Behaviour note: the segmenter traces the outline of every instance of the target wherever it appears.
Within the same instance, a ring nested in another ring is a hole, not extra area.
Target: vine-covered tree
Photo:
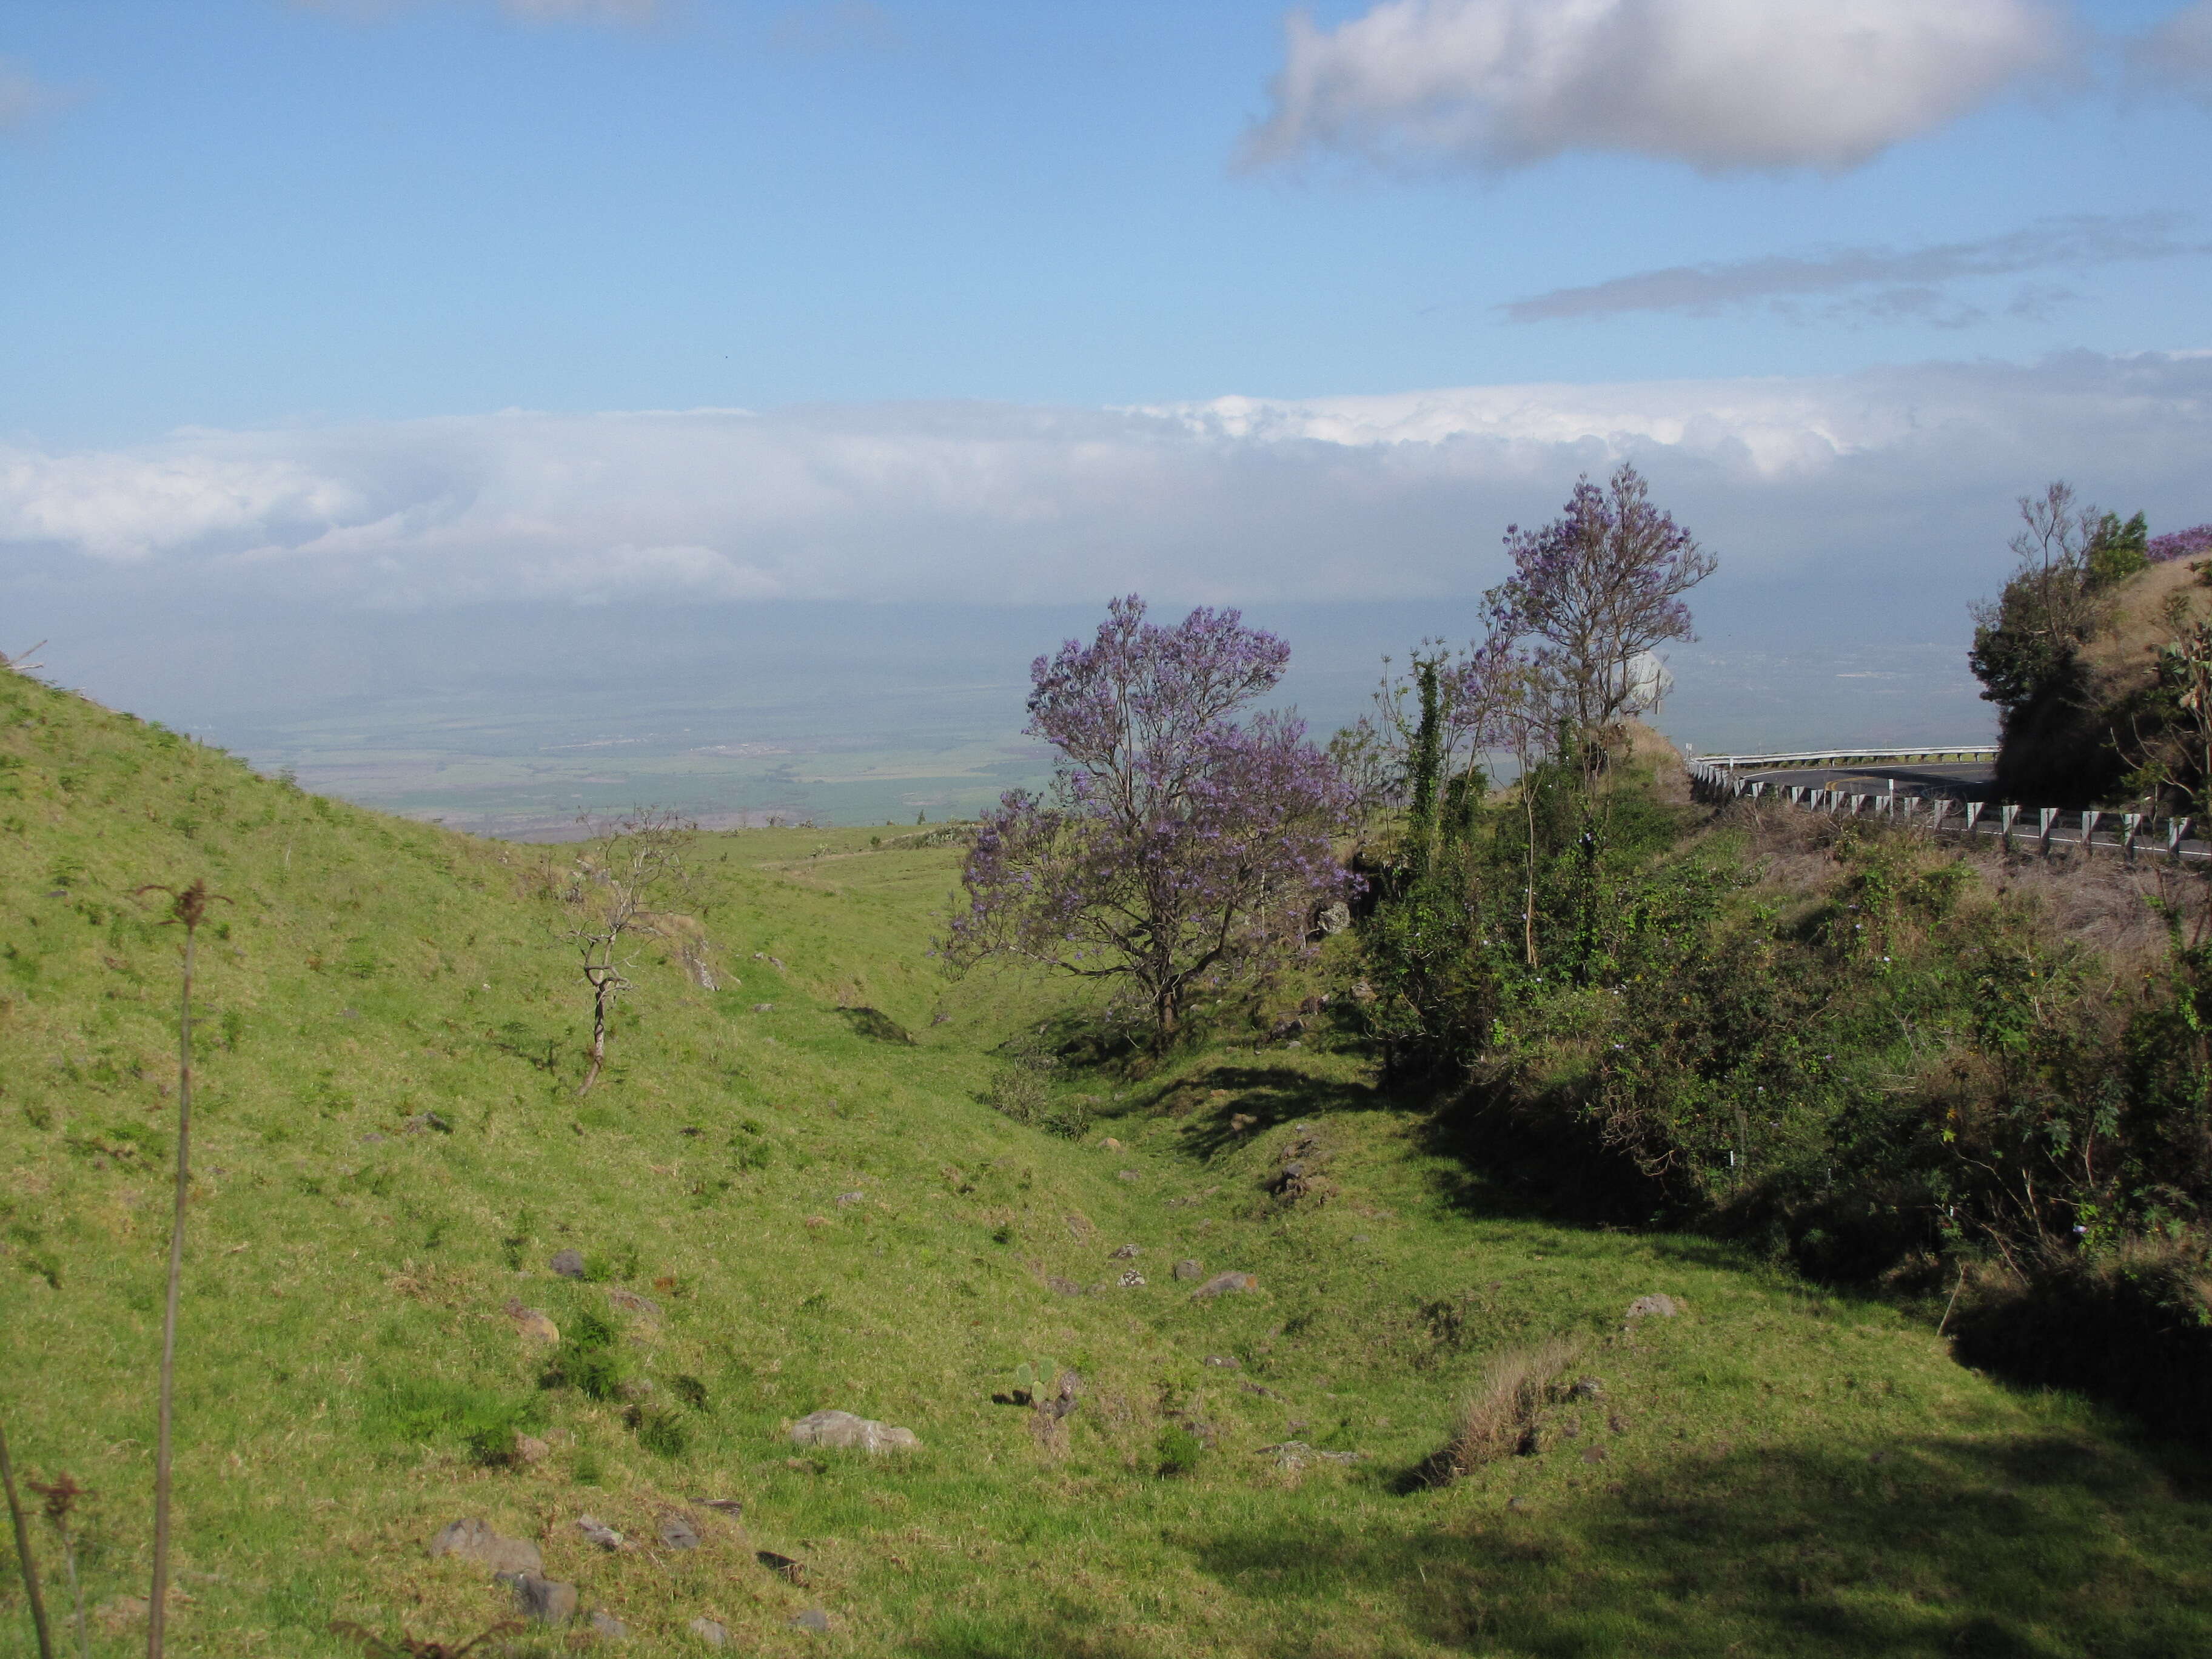
[[[2008,721],[2049,698],[2065,696],[2072,688],[2079,648],[2095,633],[2107,609],[2108,589],[2151,563],[2147,523],[2141,512],[2124,522],[2116,514],[2076,505],[2075,491],[2065,481],[2053,481],[2040,497],[2022,497],[2018,503],[2023,526],[2009,544],[2019,562],[1996,600],[1975,605],[1970,665]]]
[[[1053,744],[1060,757],[1047,793],[1010,792],[978,829],[963,872],[969,905],[953,919],[942,951],[955,971],[993,957],[1023,960],[1079,976],[1124,982],[1141,1000],[1159,1044],[1172,1040],[1200,986],[1228,983],[1301,947],[1313,910],[1345,890],[1348,879],[1332,848],[1350,808],[1346,786],[1294,716],[1268,712],[1239,724],[1231,717],[1276,685],[1290,658],[1285,641],[1243,624],[1237,611],[1196,610],[1173,629],[1148,623],[1145,601],[1134,595],[1114,601],[1093,641],[1067,641],[1056,655],[1033,662],[1027,732]]]

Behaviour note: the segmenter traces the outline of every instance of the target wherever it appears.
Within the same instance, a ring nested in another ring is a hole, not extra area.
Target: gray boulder
[[[1681,1311],[1680,1304],[1673,1297],[1660,1292],[1637,1297],[1627,1308],[1625,1317],[1631,1321],[1647,1316],[1673,1318]]]
[[[518,1609],[531,1621],[549,1626],[566,1625],[578,1614],[579,1595],[574,1585],[546,1579],[534,1572],[511,1572],[495,1575],[496,1581],[511,1586]]]
[[[860,1448],[874,1455],[898,1449],[918,1448],[921,1443],[910,1430],[862,1418],[841,1410],[827,1409],[812,1413],[793,1425],[788,1437],[793,1444],[843,1448]]]
[[[1255,1274],[1232,1271],[1216,1274],[1192,1293],[1194,1298],[1211,1298],[1223,1294],[1247,1292],[1258,1290],[1258,1281]]]
[[[507,1572],[537,1574],[542,1571],[542,1557],[536,1544],[501,1535],[482,1519],[472,1517],[454,1521],[441,1531],[428,1547],[433,1559],[451,1556],[491,1569],[495,1574]]]

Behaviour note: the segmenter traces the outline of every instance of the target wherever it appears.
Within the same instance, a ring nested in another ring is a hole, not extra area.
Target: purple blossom
[[[2149,562],[2155,564],[2205,554],[2212,554],[2212,524],[2205,524],[2152,538],[2144,549]]]
[[[1332,845],[1349,805],[1341,780],[1294,716],[1267,713],[1238,726],[1228,717],[1277,684],[1290,648],[1275,635],[1243,626],[1238,611],[1199,609],[1172,629],[1148,623],[1141,599],[1117,599],[1092,642],[1071,641],[1032,665],[1028,732],[1052,743],[1061,757],[1045,794],[1011,792],[979,828],[963,874],[971,904],[951,925],[947,953],[962,965],[994,956],[1022,958],[1085,976],[1128,981],[1144,995],[1162,1038],[1173,1033],[1193,988],[1206,975],[1245,971],[1302,945],[1312,910],[1349,886]]]

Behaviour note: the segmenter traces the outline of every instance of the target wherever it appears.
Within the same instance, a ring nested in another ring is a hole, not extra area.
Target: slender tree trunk
[[[3,1485],[35,1631],[40,1659],[53,1659],[51,1637],[27,1528],[15,1483],[3,1430],[0,1430],[0,1483]]]
[[[179,1114],[174,1202],[160,1376],[155,1497],[154,1559],[148,1634],[148,1659],[161,1659],[165,1633],[170,1527],[171,1462],[174,1362],[187,1200],[191,1057],[190,1012],[196,939],[196,921],[186,921],[180,1016]]]
[[[593,1034],[590,1054],[590,1064],[586,1077],[577,1091],[579,1097],[587,1092],[602,1071],[606,1041],[608,986],[605,979],[594,981],[594,1009]]]

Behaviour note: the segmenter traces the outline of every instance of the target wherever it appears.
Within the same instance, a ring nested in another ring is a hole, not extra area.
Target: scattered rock
[[[1214,1355],[1206,1357],[1203,1362],[1206,1366],[1231,1370],[1241,1369],[1241,1357]]]
[[[1086,1216],[1077,1211],[1066,1215],[1064,1220],[1073,1238],[1079,1243],[1087,1242],[1091,1237],[1095,1229]]]
[[[848,1207],[863,1201],[865,1194],[858,1190],[837,1194],[835,1202],[839,1208]]]
[[[1194,1299],[1211,1298],[1223,1294],[1254,1291],[1259,1288],[1256,1276],[1249,1273],[1232,1271],[1217,1274],[1192,1293]]]
[[[695,1498],[692,1501],[735,1519],[741,1516],[743,1508],[741,1501],[731,1498]]]
[[[1340,900],[1322,909],[1316,917],[1316,925],[1322,933],[1330,935],[1340,933],[1351,925],[1352,916],[1348,905]]]
[[[1506,1507],[1510,1511],[1522,1511],[1531,1507],[1530,1500],[1522,1497],[1516,1496],[1509,1499]]]
[[[650,1400],[656,1391],[654,1385],[648,1378],[631,1378],[625,1380],[617,1386],[616,1392],[618,1398],[633,1404],[640,1403]]]
[[[1048,1287],[1059,1293],[1072,1296],[1083,1294],[1081,1285],[1063,1277],[1051,1276],[1046,1279]]]
[[[762,1565],[796,1586],[805,1587],[805,1580],[804,1564],[798,1559],[770,1551],[756,1551],[756,1559]]]
[[[1603,1392],[1601,1378],[1586,1376],[1577,1380],[1570,1389],[1571,1397],[1578,1400],[1594,1400],[1601,1397]]]
[[[542,1571],[542,1558],[537,1546],[526,1540],[503,1537],[480,1518],[470,1517],[454,1521],[441,1531],[428,1546],[428,1554],[434,1559],[449,1555],[492,1569],[494,1572],[538,1573]]]
[[[862,1418],[841,1410],[827,1409],[815,1412],[794,1424],[788,1437],[793,1444],[835,1447],[860,1447],[873,1455],[921,1445],[919,1439],[910,1430]]]
[[[1607,1449],[1601,1445],[1593,1445],[1584,1449],[1581,1455],[1581,1461],[1585,1464],[1594,1465],[1605,1462],[1607,1457]]]
[[[1610,1431],[1617,1435],[1626,1432],[1628,1425],[1625,1419],[1616,1413],[1607,1418],[1607,1426]]]
[[[404,1133],[416,1133],[433,1132],[451,1134],[453,1126],[450,1121],[436,1111],[426,1109],[410,1117],[404,1121],[400,1131]]]
[[[659,1320],[662,1312],[660,1305],[649,1298],[622,1288],[609,1288],[607,1297],[611,1305],[620,1310]]]
[[[1109,1252],[1109,1259],[1126,1260],[1133,1260],[1141,1256],[1141,1247],[1133,1243],[1126,1243]]]
[[[670,1510],[661,1514],[658,1524],[659,1536],[663,1546],[673,1550],[688,1551],[699,1547],[702,1541],[699,1534],[688,1517],[677,1511]]]
[[[1203,1277],[1204,1270],[1201,1263],[1194,1260],[1182,1260],[1176,1264],[1173,1271],[1175,1279],[1182,1281],[1194,1280]]]
[[[583,1279],[586,1276],[586,1266],[581,1252],[573,1248],[568,1248],[556,1252],[549,1262],[549,1268],[556,1275],[574,1279]]]
[[[1141,1178],[1139,1171],[1128,1170],[1116,1171],[1118,1178],[1123,1181],[1133,1182],[1138,1181]]]
[[[704,1129],[697,1126],[685,1126],[678,1129],[678,1134],[685,1138],[696,1139],[702,1137],[706,1133]]]
[[[1119,1287],[1126,1289],[1146,1286],[1146,1278],[1138,1270],[1133,1268],[1124,1271],[1117,1281]]]
[[[526,1466],[533,1466],[544,1462],[550,1455],[550,1448],[547,1441],[518,1431],[515,1435],[512,1455],[514,1462]]]
[[[793,1616],[786,1622],[789,1627],[823,1633],[828,1632],[830,1627],[829,1617],[825,1610],[817,1607],[806,1609]]]
[[[509,1298],[503,1310],[524,1337],[549,1344],[558,1344],[561,1334],[557,1326],[543,1312],[526,1307],[516,1299]]]
[[[535,1572],[504,1572],[495,1575],[495,1580],[512,1588],[518,1609],[532,1622],[551,1626],[565,1625],[577,1615],[580,1597],[574,1584],[545,1579]]]
[[[1281,1395],[1263,1385],[1248,1381],[1240,1384],[1241,1392],[1270,1399],[1281,1399]]]
[[[720,1622],[701,1616],[693,1620],[688,1627],[690,1632],[710,1648],[720,1649],[727,1646],[728,1636],[726,1629]]]
[[[1628,1307],[1625,1317],[1631,1321],[1647,1316],[1670,1318],[1676,1316],[1681,1310],[1681,1305],[1674,1298],[1665,1294],[1655,1293],[1637,1297]]]
[[[805,1218],[804,1224],[810,1229],[819,1229],[830,1224],[827,1218],[820,1215],[811,1215]]]
[[[765,1013],[774,1011],[775,1006],[772,1002],[761,1002],[751,1006],[751,1012],[757,1013]]]
[[[623,1535],[589,1514],[579,1516],[575,1523],[578,1529],[592,1542],[608,1551],[617,1551],[623,1548],[625,1541]]]
[[[380,1133],[372,1131],[361,1135],[360,1139],[363,1144],[381,1144],[386,1140],[386,1137]]]
[[[1270,1455],[1274,1458],[1278,1468],[1285,1471],[1294,1471],[1304,1468],[1308,1462],[1317,1459],[1348,1465],[1364,1460],[1366,1454],[1355,1451],[1323,1450],[1302,1442],[1292,1441],[1260,1448],[1255,1455]]]
[[[589,1627],[595,1637],[608,1640],[623,1640],[629,1636],[629,1630],[624,1621],[602,1609],[593,1611],[590,1618]]]

